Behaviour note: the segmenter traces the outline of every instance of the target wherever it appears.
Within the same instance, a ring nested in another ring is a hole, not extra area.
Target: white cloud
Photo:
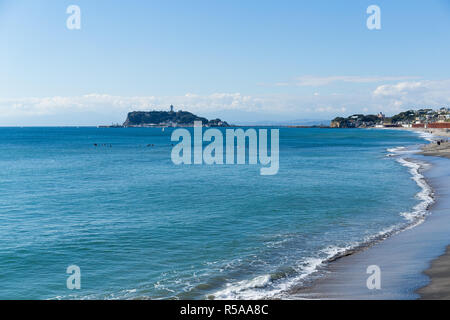
[[[168,110],[170,105],[174,105],[176,110],[187,110],[204,116],[215,117],[222,116],[227,121],[240,121],[244,115],[250,119],[255,118],[270,120],[275,117],[282,119],[321,116],[325,119],[336,113],[346,112],[346,106],[344,102],[345,95],[338,97],[340,101],[335,98],[312,94],[306,96],[286,95],[262,95],[254,96],[237,93],[216,93],[208,95],[202,95],[191,93],[179,96],[141,96],[127,97],[96,93],[79,96],[65,97],[58,96],[38,98],[0,99],[0,125],[45,125],[49,124],[62,125],[83,125],[106,124],[114,122],[123,122],[128,112],[136,110]]]
[[[445,80],[435,81],[425,80],[423,81],[418,81],[402,82],[395,84],[387,84],[378,86],[373,92],[373,98],[377,101],[398,110],[404,107],[423,106],[437,107],[450,104],[450,80]]]
[[[180,109],[187,107],[191,110],[206,111],[218,108],[223,109],[236,109],[245,107],[251,110],[259,107],[260,100],[249,96],[245,96],[238,93],[218,93],[202,96],[189,93],[183,96],[162,97],[150,96],[144,96],[126,97],[103,94],[89,94],[81,96],[65,97],[56,96],[54,97],[32,98],[4,99],[0,99],[0,111],[2,116],[19,115],[47,115],[64,112],[83,112],[87,111],[104,112],[113,112],[117,111],[122,112],[139,109],[139,110],[158,109],[168,109],[169,105],[174,104]]]
[[[275,99],[249,96],[238,93],[216,93],[208,95],[201,95],[190,93],[180,96],[138,96],[128,97],[94,93],[80,96],[64,97],[59,96],[35,98],[0,99],[0,125],[9,125],[46,124],[57,119],[56,124],[60,125],[65,124],[91,124],[118,122],[123,122],[128,112],[138,110],[168,110],[172,103],[177,110],[187,110],[201,115],[206,113],[212,115],[222,112],[240,111],[251,112],[284,112]]]
[[[402,82],[392,85],[382,85],[377,87],[374,92],[374,96],[398,96],[400,95],[405,96],[414,92],[420,91],[424,91],[425,87],[425,82]]]

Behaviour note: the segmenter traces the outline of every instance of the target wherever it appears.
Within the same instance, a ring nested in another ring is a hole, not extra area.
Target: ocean
[[[271,176],[259,175],[260,165],[175,165],[171,160],[171,129],[149,128],[37,128],[0,128],[0,299],[237,299],[282,298],[294,287],[320,276],[323,264],[351,251],[368,245],[421,222],[431,201],[427,185],[421,178],[416,164],[398,156],[404,149],[425,142],[424,137],[412,132],[396,130],[328,129],[280,128],[279,173]],[[68,290],[66,268],[71,265],[79,266],[81,273],[81,289]]]

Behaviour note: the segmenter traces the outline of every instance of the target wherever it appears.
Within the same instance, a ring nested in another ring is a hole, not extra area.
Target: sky
[[[450,0],[409,1],[399,0],[294,1],[236,0],[147,1],[137,0],[0,0],[0,126],[53,125],[92,125],[122,123],[128,112],[135,110],[168,110],[170,105],[210,118],[219,117],[229,122],[288,121],[307,119],[321,120],[358,113],[377,113],[381,111],[389,115],[413,108],[450,106]],[[381,30],[370,30],[367,26],[369,5],[378,5],[381,13]],[[67,29],[67,19],[72,15],[65,12],[71,4],[80,7],[80,29]]]

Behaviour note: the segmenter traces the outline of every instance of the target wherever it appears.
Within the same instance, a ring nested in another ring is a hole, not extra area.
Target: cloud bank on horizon
[[[285,121],[297,119],[330,119],[335,116],[357,113],[376,113],[380,111],[391,115],[412,108],[431,107],[436,108],[450,104],[450,80],[420,80],[418,81],[404,81],[387,84],[378,84],[367,92],[363,90],[350,93],[318,93],[299,95],[279,94],[247,95],[240,93],[217,93],[206,95],[189,93],[178,96],[120,96],[96,93],[77,96],[30,97],[26,98],[0,99],[1,125],[97,125],[123,121],[127,112],[138,110],[167,110],[169,105],[174,105],[177,110],[186,110],[203,115],[229,117],[225,120],[237,123],[244,121],[273,120]],[[322,77],[308,77],[300,77],[306,86],[313,86],[316,91],[334,82],[363,83],[374,83],[404,79],[408,79],[412,77],[348,77],[344,76]]]

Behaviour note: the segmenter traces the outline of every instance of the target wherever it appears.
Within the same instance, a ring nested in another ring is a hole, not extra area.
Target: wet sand
[[[430,268],[424,272],[428,276],[431,278],[431,282],[426,286],[418,290],[417,292],[421,297],[421,299],[428,300],[450,300],[450,246],[448,246],[444,255],[433,261]]]

